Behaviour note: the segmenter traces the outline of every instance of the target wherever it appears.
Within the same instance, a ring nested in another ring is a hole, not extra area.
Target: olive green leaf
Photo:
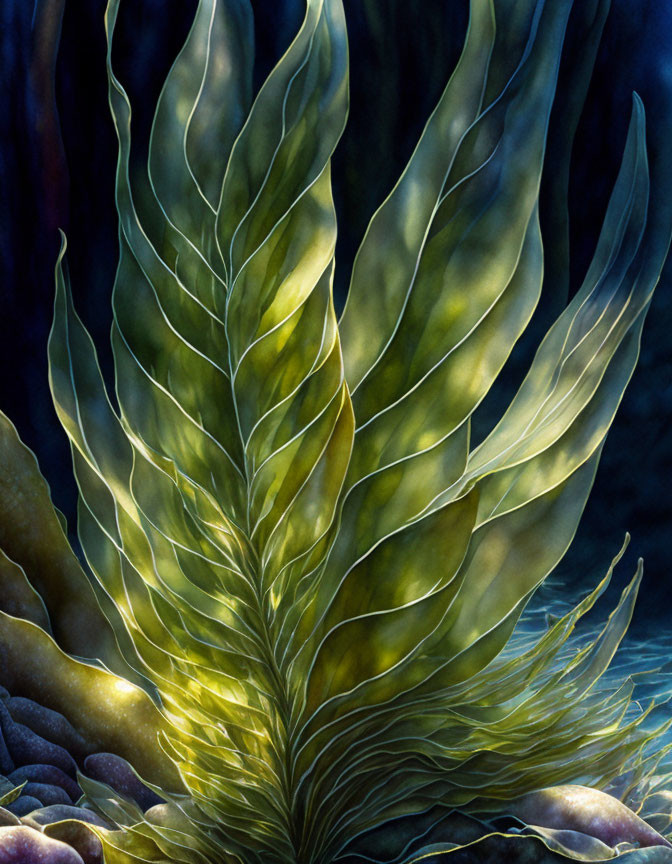
[[[40,472],[34,454],[20,441],[14,425],[0,413],[0,566],[3,574],[0,610],[31,620],[51,633],[64,650],[82,657],[102,659],[113,671],[130,671],[121,661],[112,629],[100,612],[88,579],[72,550],[51,501],[48,487]]]
[[[31,693],[44,705],[66,716],[83,738],[88,752],[112,751],[128,759],[147,780],[169,790],[179,790],[181,786],[179,776],[170,761],[165,758],[158,746],[159,736],[165,728],[165,720],[146,692],[123,678],[84,662],[80,662],[62,651],[48,634],[35,624],[0,612],[0,663],[3,684],[13,693]]]
[[[9,790],[0,792],[0,806],[5,806],[12,803],[14,801],[19,797],[27,781],[25,781],[21,784],[11,788]]]

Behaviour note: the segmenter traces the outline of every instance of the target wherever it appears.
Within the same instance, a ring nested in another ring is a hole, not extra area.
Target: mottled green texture
[[[623,160],[594,259],[583,286],[547,333],[517,396],[485,441],[472,448],[469,419],[497,377],[538,303],[544,270],[537,198],[570,0],[474,0],[462,57],[397,186],[374,216],[356,259],[346,310],[337,323],[332,297],[336,219],[330,185],[330,159],[347,119],[348,71],[345,20],[340,0],[309,0],[300,32],[251,103],[252,21],[247,0],[201,0],[190,35],[164,86],[155,117],[147,173],[130,182],[130,103],[112,68],[112,39],[120,0],[110,0],[107,13],[109,97],[120,146],[116,188],[121,256],[113,296],[116,399],[108,399],[93,344],[73,307],[62,252],[49,354],[51,387],[59,417],[69,437],[80,494],[79,534],[100,606],[116,634],[115,671],[129,667],[160,703],[155,766],[118,747],[143,776],[177,793],[147,814],[94,781],[81,778],[82,789],[121,830],[101,833],[108,861],[324,863],[355,852],[359,841],[387,820],[428,811],[436,805],[487,810],[540,787],[574,781],[604,786],[637,761],[654,731],[629,711],[633,686],[599,683],[629,623],[642,567],[601,632],[579,652],[563,651],[575,624],[603,592],[611,573],[579,606],[509,654],[501,654],[528,600],[570,544],[590,489],[604,440],[636,361],[641,329],[670,239],[668,219],[650,211],[644,111],[636,95]],[[46,623],[38,597],[3,558],[24,623],[4,616],[20,642]],[[513,837],[536,860],[556,860],[552,841]],[[175,764],[186,793],[155,780]],[[85,651],[60,642],[69,651],[105,660],[102,648]],[[66,583],[57,598],[88,595]],[[40,632],[35,652],[55,650]]]

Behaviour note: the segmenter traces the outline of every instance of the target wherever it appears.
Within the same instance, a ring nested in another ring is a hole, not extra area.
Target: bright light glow
[[[122,679],[117,679],[115,682],[115,689],[120,692],[126,694],[133,693],[136,689],[134,685],[129,682]]]

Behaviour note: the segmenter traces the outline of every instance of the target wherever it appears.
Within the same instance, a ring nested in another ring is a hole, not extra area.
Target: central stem
[[[277,767],[281,782],[281,793],[286,815],[287,833],[294,852],[294,864],[300,864],[301,829],[298,823],[298,815],[295,808],[295,783],[294,770],[292,765],[295,745],[292,726],[292,714],[293,700],[287,676],[278,663],[275,648],[276,643],[271,610],[258,589],[257,594],[258,613],[262,626],[263,641],[261,645],[263,659],[268,671],[271,694],[275,704],[275,723],[270,723],[269,732],[277,758]]]

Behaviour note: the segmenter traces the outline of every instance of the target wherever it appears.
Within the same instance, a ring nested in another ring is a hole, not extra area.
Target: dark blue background
[[[55,500],[74,530],[75,495],[68,447],[52,407],[47,384],[46,349],[53,294],[53,264],[58,247],[57,226],[68,231],[74,298],[100,349],[105,370],[109,374],[109,298],[116,262],[117,240],[113,193],[116,141],[107,106],[102,0],[36,0],[5,0],[0,6],[0,82],[4,99],[0,120],[0,405],[38,456]],[[334,165],[335,192],[341,227],[337,255],[337,300],[342,303],[353,257],[370,216],[397,178],[458,57],[467,19],[467,0],[345,0],[351,43],[351,117]],[[654,618],[663,626],[672,594],[670,535],[672,527],[672,275],[669,265],[647,320],[641,360],[606,445],[596,483],[574,546],[558,571],[563,579],[584,584],[606,567],[628,529],[634,537],[620,577],[627,578],[638,555],[645,557],[646,575],[635,624],[641,630]],[[589,261],[622,150],[633,88],[640,92],[647,108],[649,129],[662,153],[672,114],[672,5],[655,0],[613,0],[572,152],[570,196],[570,267],[549,267],[543,305],[532,331],[537,336],[567,289],[575,292]],[[126,0],[122,7],[115,57],[120,77],[128,87],[134,108],[134,139],[141,158],[161,82],[187,31],[195,5],[194,0]],[[257,21],[257,84],[261,81],[301,21],[301,0],[253,0]],[[558,208],[552,181],[567,140],[566,117],[561,101],[551,121],[551,147],[542,190],[542,218],[553,264],[552,224]],[[576,84],[576,76],[587,49],[583,36],[586,0],[576,0],[560,77],[561,94]],[[504,372],[501,394],[513,391],[534,344],[528,338]]]

